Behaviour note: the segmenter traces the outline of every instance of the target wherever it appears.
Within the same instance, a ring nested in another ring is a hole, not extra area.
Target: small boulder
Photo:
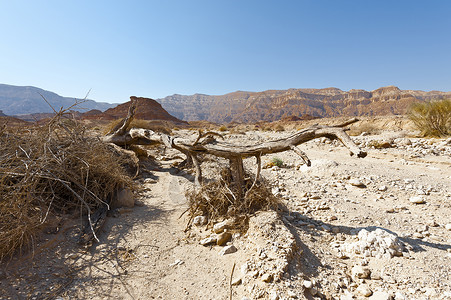
[[[412,196],[414,197],[410,197],[409,201],[412,203],[417,204],[424,204],[425,202],[424,197],[422,196]]]
[[[357,295],[367,297],[371,296],[373,293],[370,288],[366,284],[362,284],[357,287],[355,291]]]
[[[368,279],[371,273],[370,269],[367,267],[359,265],[355,265],[351,270],[351,274],[353,278],[360,279]]]
[[[389,300],[391,299],[391,295],[387,292],[383,291],[376,291],[368,298],[371,300]]]
[[[233,245],[229,245],[231,246],[225,246],[219,253],[221,256],[237,252],[237,248]]]
[[[363,182],[356,178],[351,179],[349,181],[349,185],[350,183],[353,187],[354,186],[362,188],[366,186],[365,185]]]
[[[217,245],[222,246],[224,245],[231,240],[232,236],[232,234],[228,232],[223,232],[217,236],[217,242],[216,240]]]
[[[213,226],[213,231],[216,233],[220,233],[224,231],[224,230],[229,228],[231,224],[230,225],[231,221],[230,220],[226,220],[222,222],[220,222],[218,223]]]
[[[268,283],[272,281],[273,279],[273,278],[272,274],[271,274],[266,273],[262,275],[261,280],[264,282]]]
[[[200,244],[204,246],[208,246],[209,245],[217,242],[217,238],[216,235],[213,235],[209,237],[201,240],[200,243]]]

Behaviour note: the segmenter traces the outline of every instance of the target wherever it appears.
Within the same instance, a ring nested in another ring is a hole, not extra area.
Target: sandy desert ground
[[[284,167],[263,168],[262,174],[271,185],[272,192],[282,198],[286,208],[278,212],[259,212],[249,217],[249,230],[243,234],[235,233],[225,246],[201,245],[207,237],[217,237],[209,227],[199,225],[184,233],[189,217],[181,214],[188,208],[184,191],[193,187],[192,174],[172,168],[172,162],[179,160],[178,153],[170,151],[156,153],[159,165],[148,164],[139,180],[142,186],[133,208],[120,208],[111,213],[99,236],[100,241],[87,250],[76,246],[79,220],[68,217],[60,220],[63,227],[56,233],[49,231],[32,254],[2,264],[0,271],[0,299],[285,299],[451,299],[451,139],[427,139],[410,137],[409,132],[397,130],[375,135],[362,135],[351,138],[369,155],[362,159],[349,156],[349,151],[334,140],[316,139],[299,146],[312,160],[312,167],[305,166],[296,154],[290,151],[262,157],[264,165],[276,156],[284,162]],[[233,143],[256,143],[289,135],[292,131],[272,132],[250,131],[243,134],[229,134],[226,138]],[[222,163],[209,160],[203,164],[204,176],[213,178]],[[244,163],[250,172],[255,172],[255,161],[251,158]],[[174,133],[187,136],[192,132],[179,130]],[[373,148],[385,144],[389,148]]]

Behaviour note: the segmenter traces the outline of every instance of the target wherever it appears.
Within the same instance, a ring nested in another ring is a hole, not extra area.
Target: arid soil
[[[299,146],[312,160],[312,167],[307,167],[297,155],[291,151],[263,157],[263,166],[278,156],[285,166],[264,168],[261,173],[271,185],[273,193],[283,198],[284,208],[277,212],[259,212],[249,217],[249,230],[244,234],[234,233],[231,241],[225,246],[210,245],[202,246],[200,241],[212,236],[212,229],[201,224],[185,232],[188,220],[185,190],[193,188],[192,175],[171,166],[179,154],[172,151],[154,153],[160,165],[147,165],[140,180],[142,190],[137,194],[135,207],[113,210],[99,236],[100,241],[87,249],[77,246],[78,219],[60,218],[36,244],[34,252],[2,264],[0,271],[0,299],[315,299],[451,299],[451,139],[422,139],[409,137],[409,132],[397,131],[352,137],[369,155],[363,159],[349,156],[348,150],[334,141],[318,139]],[[229,142],[252,144],[289,135],[290,132],[252,132],[228,135]],[[210,158],[202,164],[206,179],[215,177],[222,163]],[[245,164],[249,172],[255,172],[255,159],[247,159]],[[174,131],[178,135],[191,135],[190,131]],[[226,247],[233,253],[221,255]]]

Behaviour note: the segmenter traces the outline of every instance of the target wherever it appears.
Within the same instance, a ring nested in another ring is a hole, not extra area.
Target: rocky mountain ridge
[[[432,91],[428,92],[413,90],[402,90],[394,86],[387,86],[371,91],[367,91],[359,89],[352,89],[348,91],[343,91],[337,88],[272,90],[260,92],[251,92],[239,91],[223,95],[216,95],[212,96],[203,94],[185,95],[176,94],[157,100],[170,114],[187,121],[204,120],[220,123],[235,122],[241,122],[274,121],[293,116],[300,117],[307,115],[318,117],[357,116],[392,115],[405,114],[412,103],[443,98],[451,98],[451,92]]]
[[[29,86],[17,86],[2,84],[0,84],[0,109],[5,114],[9,116],[42,113],[52,113],[53,111],[49,104],[57,110],[58,110],[62,107],[67,108],[71,106],[76,102],[76,98],[64,97],[52,92],[35,87]],[[114,104],[104,103],[91,100],[86,100],[78,107],[74,107],[74,110],[83,111],[94,109],[102,110],[103,111],[116,105]],[[48,104],[44,101],[43,97],[50,103]]]

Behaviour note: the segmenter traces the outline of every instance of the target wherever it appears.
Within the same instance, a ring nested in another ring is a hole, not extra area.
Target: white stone
[[[193,220],[193,225],[197,226],[201,226],[206,224],[207,222],[207,218],[204,216],[196,216]]]
[[[381,191],[386,191],[387,190],[387,186],[383,185],[379,187],[378,190]]]
[[[366,284],[361,284],[363,285],[359,285],[355,291],[357,295],[358,295],[362,296],[367,297],[371,296],[373,292],[371,290]]]
[[[311,289],[313,286],[313,282],[309,280],[304,280],[303,282],[303,286],[307,289]]]
[[[369,278],[369,277],[371,273],[370,269],[367,267],[359,265],[355,265],[351,270],[351,274],[353,278],[358,279],[364,279]]]
[[[391,298],[391,297],[389,293],[384,291],[377,291],[373,293],[372,296],[369,297],[370,300],[390,300]]]
[[[417,204],[421,204],[425,203],[424,197],[422,196],[412,196],[414,197],[410,197],[409,201],[412,203]]]
[[[350,185],[351,184],[353,186],[359,187],[363,187],[365,186],[363,182],[358,179],[354,178],[352,179],[351,179],[348,181]]]
[[[280,299],[278,293],[276,291],[272,291],[270,295],[270,299],[273,300],[278,300]]]
[[[216,233],[220,233],[222,232],[230,226],[230,221],[228,220],[224,220],[226,221],[220,222],[218,223],[213,226],[213,231]]]
[[[200,244],[204,246],[206,246],[217,242],[217,237],[215,236],[211,236],[209,237],[204,239],[200,241]]]
[[[449,223],[445,225],[445,227],[446,229],[451,231],[451,223]]]
[[[231,246],[225,246],[219,253],[221,256],[237,252],[237,248],[233,245],[229,245]]]

